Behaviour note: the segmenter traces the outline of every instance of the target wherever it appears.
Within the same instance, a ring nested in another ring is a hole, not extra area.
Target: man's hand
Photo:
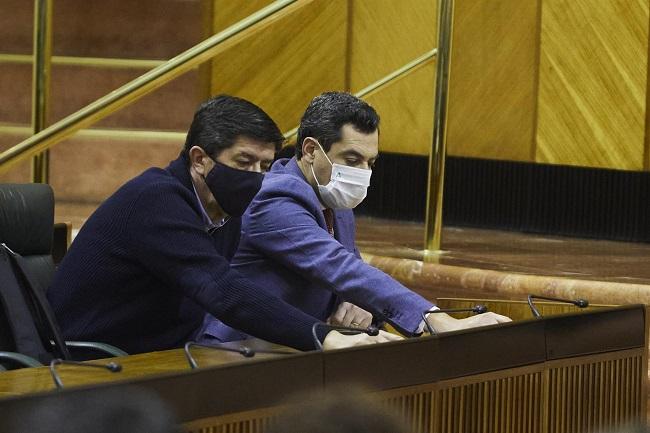
[[[330,331],[325,338],[323,342],[323,349],[325,350],[340,349],[350,347],[381,343],[385,342],[402,340],[404,338],[381,330],[377,336],[370,336],[364,333],[353,335],[345,335],[337,331]]]
[[[373,317],[372,314],[361,308],[353,304],[346,302],[342,302],[334,313],[328,318],[327,323],[333,325],[351,327],[365,329],[371,325]]]
[[[431,313],[427,315],[427,319],[436,332],[445,332],[470,328],[491,325],[501,323],[509,322],[512,320],[505,316],[490,312],[476,315],[463,319],[456,319],[445,313]]]

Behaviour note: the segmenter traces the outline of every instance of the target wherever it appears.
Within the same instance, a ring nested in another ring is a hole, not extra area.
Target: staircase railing
[[[89,126],[123,108],[175,78],[207,61],[217,54],[225,42],[247,30],[264,20],[289,7],[299,0],[277,0],[258,11],[149,71],[110,93],[35,134],[0,154],[0,173],[4,172],[19,162],[43,152],[81,129]]]
[[[211,59],[222,49],[224,43],[250,29],[259,23],[290,7],[300,0],[276,0],[274,2],[171,59],[159,65],[137,78],[59,121],[41,130],[34,128],[35,134],[0,154],[0,173],[5,172],[18,163],[28,158],[40,155],[62,140],[112,114],[188,71]],[[444,183],[444,176],[446,133],[446,119],[452,24],[453,20],[453,0],[439,0],[438,43],[441,52],[437,67],[434,118],[433,142],[429,162],[429,172],[425,226],[425,251],[433,254],[440,249],[442,220],[442,191]],[[357,97],[363,97],[397,79],[438,54],[438,49],[433,49],[356,93]],[[292,138],[297,132],[297,127],[285,133],[285,137]],[[47,163],[47,157],[43,155],[43,161],[35,163],[42,165]]]

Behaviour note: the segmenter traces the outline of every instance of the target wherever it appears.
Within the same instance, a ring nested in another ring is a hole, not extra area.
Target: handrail
[[[76,131],[75,137],[94,139],[129,140],[137,140],[146,139],[155,140],[158,142],[164,142],[182,144],[185,140],[187,133],[186,131],[158,130],[134,129],[89,128]],[[8,124],[0,123],[0,135],[6,135],[29,136],[32,132],[32,128],[18,124]]]
[[[221,44],[265,19],[297,2],[299,0],[277,0],[268,6],[263,8],[166,62],[70,115],[46,128],[0,154],[0,173],[4,172],[17,163],[49,148],[75,132],[96,122],[112,113],[117,109],[124,107],[182,74],[210,59]]]
[[[115,58],[111,58],[68,56],[53,55],[50,62],[54,65],[76,66],[110,68],[138,68],[149,69],[163,64],[166,60],[145,59]],[[29,65],[33,64],[33,55],[29,54],[22,54],[0,53],[0,64],[10,64]]]
[[[353,95],[359,98],[362,98],[372,92],[381,88],[404,75],[425,62],[437,55],[437,48],[434,48],[392,72],[362,89]],[[284,134],[284,138],[288,140],[297,134],[299,127],[295,127]]]
[[[76,131],[77,135],[90,138],[104,138],[108,137],[118,139],[145,138],[155,136],[159,139],[168,140],[183,140],[187,132],[173,131],[158,131],[130,129],[125,130],[109,129],[83,129]],[[426,62],[437,56],[437,49],[434,48],[392,72],[355,93],[355,96],[362,98],[375,91],[379,90]],[[0,124],[0,133],[5,132],[12,134],[28,134],[32,129],[26,126]],[[284,133],[285,138],[289,139],[293,137],[297,134],[298,126]]]

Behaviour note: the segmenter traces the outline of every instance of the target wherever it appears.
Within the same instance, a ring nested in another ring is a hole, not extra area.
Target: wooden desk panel
[[[630,306],[612,310],[596,310],[577,315],[573,314],[566,314],[555,317],[550,317],[545,320],[546,332],[547,358],[550,360],[594,353],[600,353],[628,349],[643,346],[645,341],[645,308],[637,306]]]
[[[29,395],[0,398],[0,413],[10,413],[34,403],[132,385],[144,387],[159,394],[177,413],[189,433],[228,431],[264,432],[290,395],[316,391],[353,381],[370,388],[414,425],[413,432],[567,432],[590,432],[642,418],[645,414],[647,359],[643,306],[627,306],[574,315],[564,315],[457,332],[431,337],[329,352],[313,352],[288,355],[262,355],[245,360],[237,354],[196,349],[198,361],[203,368],[190,371],[180,350],[123,357],[124,372],[120,374],[72,369],[62,380],[72,388],[58,392],[41,392],[52,388],[48,370],[42,368],[0,373],[0,392]],[[589,343],[570,345],[577,338]]]
[[[124,368],[118,373],[112,373],[106,370],[64,365],[57,366],[57,370],[66,388],[87,385],[127,381],[156,375],[192,371],[182,349],[175,349],[166,351],[154,352],[115,358],[108,358],[99,362],[117,361]],[[10,396],[35,393],[55,390],[55,386],[48,366],[10,371],[0,373],[0,398]],[[236,365],[262,359],[277,357],[282,355],[258,354],[253,358],[245,358],[236,353],[197,348],[193,348],[192,353],[200,367]]]
[[[509,323],[470,330],[466,330],[443,334],[439,336],[439,350],[445,354],[445,362],[439,366],[441,380],[445,380],[487,372],[512,368],[544,362],[545,358],[545,340],[544,335],[545,327],[543,321],[523,321]]]
[[[437,368],[442,362],[441,354],[438,348],[438,339],[430,337],[385,344],[359,347],[323,353],[323,379],[325,388],[337,387],[342,384],[359,383],[371,390],[382,390],[394,388],[435,382],[439,380],[439,372]]]

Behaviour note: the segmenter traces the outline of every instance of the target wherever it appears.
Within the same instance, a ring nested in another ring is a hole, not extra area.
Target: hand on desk
[[[501,315],[491,312],[487,312],[485,313],[476,315],[463,319],[456,319],[445,313],[433,313],[427,315],[427,319],[436,332],[445,332],[465,329],[502,323],[509,322],[512,320],[506,316]]]
[[[373,317],[372,314],[361,308],[353,304],[346,302],[342,302],[334,313],[328,318],[327,323],[331,325],[335,325],[365,329],[371,325]]]
[[[397,335],[382,331],[381,330],[377,336],[370,336],[364,333],[353,335],[345,335],[336,331],[330,331],[325,338],[323,342],[323,349],[326,350],[338,349],[350,347],[381,343],[385,342],[402,340],[403,338]]]

